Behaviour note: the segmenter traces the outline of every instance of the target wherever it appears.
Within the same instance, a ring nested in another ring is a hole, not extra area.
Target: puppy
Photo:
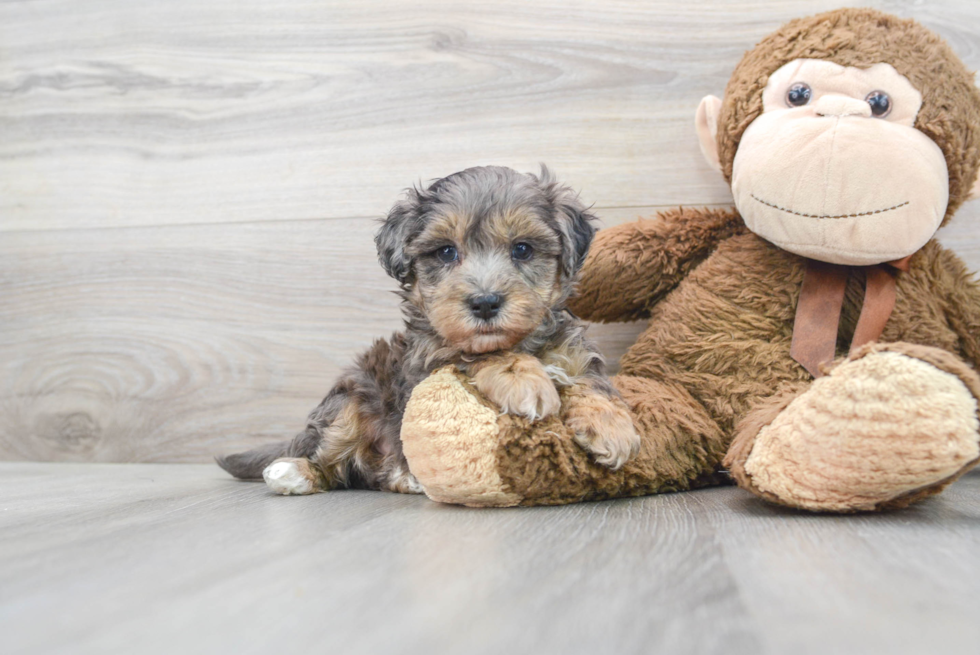
[[[389,212],[376,238],[380,263],[399,284],[406,329],[387,340],[379,339],[348,370],[309,417],[306,430],[288,441],[217,459],[219,465],[234,476],[245,479],[263,477],[271,489],[282,494],[307,494],[342,488],[366,488],[420,494],[423,488],[409,472],[399,437],[403,412],[413,388],[434,370],[451,363],[470,376],[475,386],[503,411],[535,420],[561,412],[561,419],[573,430],[577,442],[602,465],[619,469],[640,445],[625,403],[604,376],[604,360],[584,335],[584,326],[564,308],[594,234],[593,217],[569,188],[559,184],[544,166],[539,177],[500,167],[476,167],[442,178],[423,190],[411,189]],[[565,387],[566,403],[562,408],[556,387]]]

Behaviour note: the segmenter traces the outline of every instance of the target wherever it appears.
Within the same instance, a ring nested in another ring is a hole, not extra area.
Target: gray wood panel
[[[144,3],[48,1],[0,3],[0,405],[0,459],[95,461],[204,461],[214,454],[292,435],[356,351],[399,327],[397,303],[372,251],[373,220],[387,209],[402,187],[473,164],[499,163],[530,171],[544,160],[594,204],[607,226],[675,204],[725,204],[731,196],[721,179],[701,161],[692,127],[694,110],[704,93],[719,93],[742,52],[785,19],[842,4],[838,2],[621,2],[545,3],[421,2],[305,3],[287,0]],[[970,67],[980,68],[980,2],[952,0],[925,4],[895,1],[866,3],[918,19],[945,35]],[[980,269],[980,202],[968,205],[942,238]],[[643,325],[594,326],[592,330],[613,366]]]
[[[174,0],[167,3],[56,0],[0,4],[0,85],[3,138],[0,142],[0,230],[373,216],[385,209],[402,186],[476,164],[498,163],[526,169],[546,160],[601,207],[637,206],[726,202],[727,189],[701,160],[691,127],[698,100],[706,93],[720,94],[734,64],[761,36],[790,18],[848,4],[835,0],[692,2],[487,2],[363,0],[357,3],[250,0]],[[861,3],[916,17],[945,35],[970,66],[980,69],[980,4],[967,0],[921,3],[894,0]]]
[[[902,512],[841,517],[798,513],[768,506],[735,487],[565,507],[476,510],[435,504],[422,497],[373,492],[335,492],[308,497],[275,497],[261,484],[233,482],[213,465],[0,464],[0,625],[4,653],[409,653],[623,653],[732,654],[975,653],[980,636],[980,473],[970,473],[941,496]]]

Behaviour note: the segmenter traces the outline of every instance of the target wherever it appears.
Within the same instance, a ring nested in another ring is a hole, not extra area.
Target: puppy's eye
[[[444,246],[435,251],[437,258],[442,262],[448,264],[458,260],[458,250],[453,246]]]
[[[512,258],[516,260],[523,261],[530,259],[533,253],[533,249],[528,243],[517,243],[512,248]]]
[[[870,105],[871,111],[873,116],[880,118],[887,116],[891,110],[891,106],[890,97],[885,93],[881,91],[875,91],[866,96],[866,101]]]
[[[811,97],[811,88],[805,83],[799,82],[792,85],[787,92],[786,99],[787,104],[791,107],[798,107],[807,105],[810,101]]]

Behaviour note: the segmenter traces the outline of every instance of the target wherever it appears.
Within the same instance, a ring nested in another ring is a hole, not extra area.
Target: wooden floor
[[[262,484],[233,482],[213,465],[0,463],[0,650],[4,653],[488,653],[634,653],[707,654],[978,653],[980,637],[980,471],[968,475],[939,497],[902,512],[844,517],[809,515],[767,506],[735,487],[547,509],[477,510],[436,504],[422,497],[373,492],[340,492],[308,497],[273,497]]]

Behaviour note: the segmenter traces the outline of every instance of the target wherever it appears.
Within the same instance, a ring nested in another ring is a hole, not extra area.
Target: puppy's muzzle
[[[490,320],[498,314],[505,298],[498,294],[484,294],[472,296],[468,299],[468,303],[473,316],[484,321]]]

